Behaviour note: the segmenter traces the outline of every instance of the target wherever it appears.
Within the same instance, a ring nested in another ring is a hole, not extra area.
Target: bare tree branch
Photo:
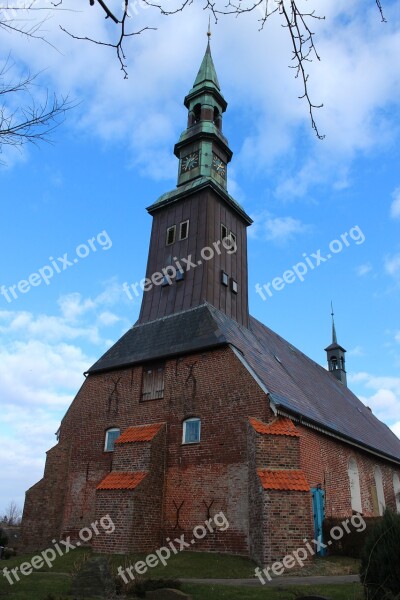
[[[314,34],[311,28],[311,23],[316,20],[321,20],[326,17],[316,15],[314,11],[305,11],[302,7],[301,0],[222,0],[225,4],[222,8],[217,4],[218,0],[204,0],[204,10],[210,11],[216,22],[222,16],[233,15],[237,17],[245,13],[255,12],[259,14],[260,30],[263,30],[273,15],[280,17],[282,26],[288,31],[293,64],[289,66],[295,70],[295,77],[302,82],[303,92],[299,97],[307,102],[312,128],[319,139],[326,137],[319,130],[314,115],[315,109],[321,108],[323,104],[316,104],[311,100],[308,83],[309,79],[307,64],[315,59],[320,60],[314,41]],[[155,30],[155,28],[147,26],[137,31],[130,31],[128,27],[129,11],[129,0],[122,0],[120,14],[114,12],[109,5],[110,0],[89,0],[90,6],[99,6],[106,19],[111,21],[119,30],[115,43],[86,36],[78,36],[60,26],[62,30],[72,38],[114,48],[125,79],[129,76],[124,46],[125,38],[136,36],[148,30]],[[30,23],[28,19],[17,20],[15,14],[11,13],[12,19],[2,19],[0,14],[0,28],[49,43],[40,31],[48,16],[38,22]],[[178,0],[179,4],[176,8],[166,8],[166,0],[141,0],[145,5],[156,9],[165,17],[184,11],[194,0]],[[63,111],[64,98],[60,104],[50,104],[42,111],[31,113],[27,121],[44,118],[48,113]],[[38,11],[47,9],[34,6],[35,0],[31,0],[25,7],[14,7],[8,6],[1,11],[14,10]],[[381,0],[375,0],[382,22],[386,21]],[[50,2],[54,8],[60,6],[64,0]]]
[[[47,92],[44,100],[40,102],[36,101],[33,96],[33,88],[36,84],[36,80],[39,74],[25,76],[14,81],[11,78],[12,63],[8,60],[0,71],[0,153],[3,146],[9,145],[14,146],[21,146],[27,143],[37,143],[41,141],[51,142],[50,135],[58,125],[62,122],[65,112],[74,106],[68,97],[57,98],[54,94],[51,98]],[[28,104],[26,99],[28,95]]]
[[[18,506],[14,500],[12,500],[7,507],[5,514],[3,518],[3,522],[11,526],[18,525],[20,524],[22,515],[22,509]]]

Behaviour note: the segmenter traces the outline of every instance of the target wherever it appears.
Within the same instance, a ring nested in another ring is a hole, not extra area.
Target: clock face
[[[212,164],[213,168],[220,176],[225,177],[226,173],[226,166],[225,164],[217,155],[213,154],[213,159]]]
[[[182,158],[181,167],[181,171],[183,172],[187,172],[193,169],[198,166],[199,160],[199,156],[198,152],[194,152]]]

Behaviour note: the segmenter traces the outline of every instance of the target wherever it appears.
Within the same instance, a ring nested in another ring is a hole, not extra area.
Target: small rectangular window
[[[189,220],[187,220],[185,221],[180,223],[179,236],[179,240],[183,240],[187,238],[188,237],[189,227]]]
[[[182,444],[200,443],[200,430],[201,424],[200,419],[196,418],[191,418],[184,421],[183,426],[183,437]]]
[[[164,394],[164,365],[159,363],[143,366],[142,385],[142,400],[147,400],[163,398]]]
[[[231,241],[232,246],[232,250],[233,248],[235,252],[236,251],[237,245],[236,239],[236,235],[231,231],[229,233],[229,237]]]
[[[221,271],[221,282],[224,286],[228,286],[229,278],[227,273],[223,271]]]
[[[166,245],[170,245],[174,243],[175,241],[176,230],[176,226],[175,225],[168,228],[167,229],[166,241]]]
[[[236,280],[232,279],[231,280],[231,288],[233,293],[237,294],[238,292],[238,285]]]
[[[109,452],[110,452],[114,451],[114,447],[115,441],[120,435],[120,429],[118,428],[111,428],[106,431],[105,442],[104,451]]]
[[[228,232],[227,227],[223,224],[221,224],[221,241],[223,241],[228,236]]]

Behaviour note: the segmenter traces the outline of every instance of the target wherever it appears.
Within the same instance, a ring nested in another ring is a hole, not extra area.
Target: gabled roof
[[[257,472],[264,489],[269,490],[305,491],[307,492],[311,489],[302,470],[275,470],[259,469]]]
[[[120,444],[136,442],[142,442],[151,441],[155,436],[164,424],[165,423],[156,424],[133,426],[129,427],[123,431],[123,433],[115,440],[114,444]]]
[[[90,374],[159,359],[229,345],[233,346],[264,387],[277,412],[312,426],[390,458],[400,463],[400,439],[383,423],[345,386],[327,371],[270,329],[251,316],[248,329],[207,303],[200,306],[154,321],[134,326],[98,361],[89,370]]]
[[[148,472],[111,472],[105,477],[97,487],[98,490],[105,490],[128,489],[135,489],[146,476]]]

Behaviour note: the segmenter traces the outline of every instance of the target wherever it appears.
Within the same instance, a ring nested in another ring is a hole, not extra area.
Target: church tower
[[[248,327],[247,227],[253,222],[243,209],[227,191],[227,168],[232,156],[232,152],[222,131],[222,117],[228,105],[222,94],[211,54],[209,38],[206,51],[192,88],[184,99],[184,105],[188,112],[187,126],[174,147],[175,156],[179,159],[177,188],[163,195],[147,209],[153,218],[144,294],[139,319],[141,324],[201,305],[206,301],[242,325]]]
[[[330,516],[339,518],[357,511],[372,517],[376,498],[387,498],[387,506],[396,507],[395,495],[400,479],[400,440],[363,405],[346,386],[345,349],[339,345],[332,313],[332,344],[326,348],[329,372],[249,314],[247,295],[247,227],[252,220],[227,191],[227,169],[232,153],[222,131],[222,118],[227,106],[220,89],[208,42],[197,78],[184,101],[188,114],[187,126],[174,148],[179,162],[177,188],[163,195],[148,210],[153,222],[140,319],[88,369],[83,383],[60,424],[56,445],[48,451],[43,478],[27,490],[21,532],[25,553],[50,547],[55,539],[70,540],[73,546],[90,544],[95,553],[149,555],[179,536],[195,551],[232,553],[250,557],[260,565],[280,564],[281,556],[293,556],[306,539],[320,539],[324,493],[329,500]],[[135,579],[133,564],[124,573]],[[357,463],[362,466],[362,477],[358,477]],[[145,573],[136,562],[137,574]],[[356,483],[361,490],[353,494]]]
[[[334,318],[333,307],[332,309],[332,342],[325,350],[327,353],[327,358],[329,371],[342,383],[347,387],[347,379],[345,367],[345,354],[346,350],[342,346],[338,344]]]

